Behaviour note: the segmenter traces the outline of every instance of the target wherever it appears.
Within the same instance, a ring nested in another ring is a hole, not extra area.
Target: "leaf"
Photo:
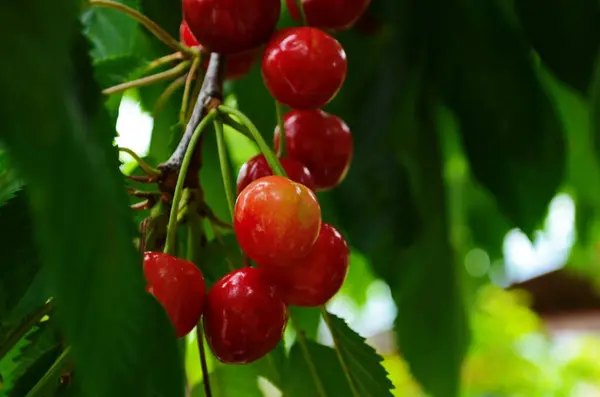
[[[593,84],[591,89],[590,108],[590,117],[591,135],[593,138],[597,158],[600,158],[600,51],[599,51],[596,58]]]
[[[593,74],[594,60],[600,44],[600,5],[597,0],[516,0],[515,5],[523,27],[534,47],[544,63],[556,76],[586,95]]]
[[[12,388],[8,393],[6,397],[22,397],[27,395],[27,394],[44,375],[61,353],[61,346],[56,345],[45,351],[30,364],[22,375],[17,379]]]
[[[330,313],[327,313],[326,320],[338,351],[345,363],[346,370],[354,383],[359,396],[369,397],[367,396],[377,397],[392,396],[391,390],[395,388],[388,377],[388,373],[382,365],[383,358],[379,356],[373,348],[367,344],[365,339],[359,335],[348,326],[345,321]]]
[[[313,340],[317,340],[317,334],[321,319],[321,314],[319,308],[311,308],[291,306],[289,308],[290,312],[290,316],[294,318],[294,323],[298,328],[302,330],[307,337]]]
[[[0,153],[0,208],[6,202],[14,197],[16,192],[20,190],[23,186],[23,183],[9,164],[4,164],[2,163],[8,163],[8,161],[2,157],[6,157],[4,153]]]
[[[52,2],[39,1],[35,3],[5,2],[0,7],[0,24],[10,30],[19,28],[19,21],[27,20],[36,28],[0,38],[3,47],[11,60],[0,73],[0,86],[5,96],[12,98],[0,111],[4,124],[0,134],[20,174],[26,179],[42,263],[48,271],[48,282],[52,283],[59,323],[71,348],[72,356],[84,393],[96,396],[129,396],[134,395],[183,396],[183,370],[173,330],[162,307],[144,290],[145,283],[133,243],[134,234],[116,151],[112,146],[115,132],[104,110],[99,89],[93,78],[89,49],[82,35],[76,31],[77,11],[71,1],[57,0]]]
[[[85,33],[88,38],[93,44],[92,56],[96,59],[103,59],[126,55],[130,53],[133,45],[133,38],[139,23],[129,16],[116,10],[103,7],[89,7],[82,13],[82,18],[85,28]],[[139,9],[140,4],[140,0],[115,0],[133,9]]]
[[[440,47],[446,50],[437,62],[442,95],[448,105],[458,118],[465,149],[475,178],[494,195],[501,210],[509,220],[528,234],[532,233],[544,218],[549,203],[556,193],[563,179],[565,168],[565,152],[562,126],[555,109],[543,89],[532,65],[529,52],[508,22],[508,17],[496,1],[458,0],[456,4],[446,3],[447,10],[443,11],[451,25],[445,27],[444,34],[438,38]]]
[[[242,257],[240,249],[234,234],[230,233],[225,235],[220,238],[216,238],[207,244],[206,248],[203,253],[204,257],[203,261],[199,265],[207,281],[207,285],[211,285],[233,270],[239,268],[242,262]]]

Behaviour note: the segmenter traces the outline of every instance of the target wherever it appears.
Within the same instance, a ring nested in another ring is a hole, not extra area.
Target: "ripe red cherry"
[[[239,172],[237,180],[237,194],[239,195],[243,189],[253,181],[263,177],[273,175],[272,170],[263,154],[259,154],[243,164]],[[279,160],[287,175],[293,181],[302,184],[314,191],[315,187],[313,179],[308,169],[301,163],[296,160],[289,158],[284,158]]]
[[[284,115],[284,127],[286,135],[286,150],[289,157],[297,160],[306,165],[313,177],[317,190],[328,190],[338,185],[345,177],[349,168],[353,152],[353,140],[350,129],[339,117],[320,110],[294,110]],[[279,130],[277,126],[275,130],[274,143],[277,149],[279,145]]]
[[[261,68],[264,81],[272,96],[280,102],[294,109],[315,109],[325,106],[337,93],[342,86],[347,74],[347,61],[345,52],[340,43],[334,38],[321,30],[311,27],[284,28],[275,33],[266,46],[263,57]]]
[[[244,364],[252,362],[264,356],[277,346],[282,337],[288,318],[288,310],[273,286],[267,282],[262,269],[256,268],[244,268],[230,273],[213,285],[208,294],[204,318],[204,328],[208,344],[215,355],[220,361],[230,364]]]
[[[225,75],[225,80],[230,81],[238,79],[249,73],[258,56],[260,49],[256,48],[244,52],[233,54],[227,57]],[[207,53],[206,49],[199,43],[189,29],[189,27],[185,21],[182,21],[180,27],[180,39],[187,47],[198,47],[203,52]],[[203,65],[205,72],[207,71],[209,61],[209,57],[206,55]]]
[[[302,0],[302,5],[309,25],[325,30],[331,30],[338,31],[350,28],[360,17],[365,11],[370,3],[370,0]],[[291,15],[297,22],[301,19],[297,7],[296,0],[286,0],[287,6]]]
[[[146,288],[163,306],[173,325],[178,337],[182,337],[189,333],[197,324],[202,314],[206,295],[205,281],[202,273],[192,262],[160,252],[146,252],[144,256],[143,271],[148,284]]]
[[[333,297],[340,289],[347,275],[349,264],[349,248],[343,236],[331,225],[323,223],[319,236],[311,252],[306,257],[296,261],[289,266],[280,268],[270,268],[267,274],[272,283],[278,288],[284,302],[290,305],[312,307],[323,305]]]
[[[234,216],[234,229],[237,240],[240,246],[250,259],[262,266],[271,266],[286,265],[291,261],[306,256],[310,251],[318,236],[321,224],[321,210],[315,194],[307,187],[280,176],[267,176],[256,180],[248,185],[237,198]]]
[[[192,33],[207,50],[228,55],[245,51],[258,47],[265,43],[273,32],[279,19],[281,8],[280,0],[183,0],[182,4],[184,17],[187,22]]]

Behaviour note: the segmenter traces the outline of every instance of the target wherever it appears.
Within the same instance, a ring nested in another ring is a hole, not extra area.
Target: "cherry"
[[[284,302],[291,305],[311,307],[324,305],[328,301],[339,291],[347,275],[349,264],[349,248],[343,236],[331,225],[323,223],[317,240],[311,252],[306,257],[296,261],[290,266],[282,268],[272,268],[268,270],[267,276],[272,283],[277,286]]]
[[[184,18],[187,22],[191,31],[197,39],[208,51],[221,53],[227,55],[241,52],[258,47],[265,43],[274,31],[280,15],[281,7],[280,0],[183,0],[182,4]]]
[[[302,6],[305,13],[308,24],[321,29],[338,31],[350,28],[361,16],[365,11],[369,5],[371,0],[302,0]],[[296,0],[286,0],[287,7],[291,15],[297,22],[301,19],[297,7]]]
[[[282,29],[275,33],[266,46],[263,57],[261,68],[264,81],[272,96],[280,102],[294,109],[315,109],[325,106],[337,93],[342,86],[347,74],[347,61],[345,52],[340,43],[334,38],[321,30],[311,27],[297,27]]]
[[[236,201],[234,217],[234,230],[239,245],[246,254],[260,266],[271,266],[286,265],[290,261],[308,255],[318,236],[321,224],[321,210],[315,194],[307,187],[280,176],[266,176],[251,183],[241,192]]]
[[[204,328],[208,344],[214,354],[220,361],[230,364],[244,364],[252,362],[264,356],[277,346],[282,337],[288,318],[288,309],[281,299],[274,287],[266,281],[263,270],[258,268],[243,268],[230,273],[213,285],[208,294],[204,318]]]
[[[256,48],[250,50],[234,54],[228,56],[226,61],[225,80],[230,81],[238,79],[249,73],[258,56],[260,49]],[[197,47],[202,52],[209,54],[203,46],[198,42],[189,29],[189,27],[185,21],[182,21],[180,27],[180,39],[187,47]],[[206,72],[208,68],[209,58],[210,57],[206,56],[203,65],[204,71]]]
[[[189,333],[197,324],[202,314],[206,295],[206,287],[204,278],[202,273],[192,262],[160,252],[146,252],[144,256],[143,271],[148,284],[146,288],[162,305],[166,311],[175,329],[177,337],[182,337]]]
[[[239,195],[245,187],[255,180],[265,176],[273,175],[272,170],[263,154],[255,156],[242,165],[237,178],[237,194]],[[308,169],[301,163],[296,160],[289,158],[284,158],[279,160],[287,175],[293,181],[302,184],[314,191],[315,187],[313,179]]]
[[[336,116],[321,110],[293,110],[284,116],[284,126],[286,137],[286,150],[289,157],[297,160],[306,165],[313,177],[317,190],[328,190],[338,185],[344,178],[349,168],[353,153],[353,140],[350,129],[343,120]],[[279,127],[276,127],[274,139],[275,147],[279,147]]]

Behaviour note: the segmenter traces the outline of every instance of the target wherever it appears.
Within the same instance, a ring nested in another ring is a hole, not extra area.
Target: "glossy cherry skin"
[[[244,188],[257,179],[267,176],[274,175],[264,155],[260,154],[253,157],[243,164],[239,172],[237,180],[237,194],[239,195]],[[310,172],[303,164],[296,160],[289,158],[279,158],[280,162],[286,173],[289,179],[305,186],[314,191],[315,187],[314,181]]]
[[[177,337],[182,337],[189,333],[197,324],[202,314],[206,297],[206,289],[205,280],[201,271],[192,262],[160,252],[146,252],[144,256],[143,271],[148,284],[146,290],[154,296],[163,306],[175,329]]]
[[[341,45],[335,38],[316,28],[311,27],[284,28],[275,33],[265,47],[261,67],[261,71],[265,84],[273,97],[282,103],[294,109],[314,109],[323,107],[333,99],[342,86],[345,80],[348,66],[345,52]]]
[[[369,5],[372,0],[302,0],[302,4],[306,17],[308,25],[316,27],[325,30],[339,31],[349,29],[361,17]],[[299,22],[300,18],[297,6],[296,0],[286,0],[286,4],[293,19]]]
[[[191,31],[198,41],[209,51],[228,55],[245,51],[258,47],[265,43],[274,31],[280,15],[281,7],[280,0],[183,0],[183,15],[188,24]]]
[[[204,329],[208,344],[216,357],[222,362],[229,364],[246,364],[261,358],[275,348],[281,339],[288,319],[288,309],[278,294],[276,289],[265,279],[263,269],[255,268],[244,268],[230,273],[213,285],[208,294],[204,318]]]
[[[296,261],[290,266],[270,269],[267,273],[269,280],[278,288],[282,298],[289,305],[312,307],[324,305],[340,290],[348,272],[350,250],[344,238],[332,225],[323,223],[317,240],[311,252],[306,257]]]
[[[353,139],[350,129],[343,120],[336,116],[321,110],[294,110],[284,115],[284,127],[286,135],[286,151],[288,156],[297,160],[306,165],[313,177],[317,190],[328,190],[338,185],[345,177],[349,169],[353,153]],[[276,126],[274,138],[275,148],[279,147],[279,128]]]
[[[251,183],[241,192],[236,201],[234,217],[234,231],[238,242],[243,251],[260,266],[272,266],[287,265],[291,261],[306,256],[310,251],[318,236],[321,224],[321,209],[314,192],[305,186],[280,176],[266,176]]]
[[[258,57],[261,48],[256,48],[250,50],[228,56],[226,61],[225,80],[230,81],[236,80],[248,74]],[[182,21],[180,27],[180,41],[189,47],[197,47],[202,52],[207,54],[203,63],[203,67],[205,72],[207,71],[209,60],[209,54],[203,46],[198,42],[189,29],[189,27],[185,21]]]

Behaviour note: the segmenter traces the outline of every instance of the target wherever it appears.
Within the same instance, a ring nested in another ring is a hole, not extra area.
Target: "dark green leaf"
[[[0,153],[0,206],[4,205],[7,201],[11,199],[15,196],[16,192],[20,190],[23,186],[23,184],[19,177],[16,174],[15,170],[10,167],[7,160],[1,158],[6,156],[2,153]]]
[[[102,7],[89,7],[83,13],[82,18],[85,28],[86,35],[93,44],[92,56],[96,59],[103,59],[126,55],[130,53],[133,45],[133,38],[138,27],[138,23],[129,16],[116,10]],[[131,8],[138,9],[140,4],[139,0],[115,0]]]
[[[11,390],[8,392],[7,397],[22,397],[27,395],[27,394],[37,383],[44,375],[52,365],[61,353],[61,346],[56,345],[45,351],[31,363],[15,382]]]
[[[321,314],[319,308],[306,308],[302,307],[290,306],[290,314],[294,319],[294,324],[304,332],[306,336],[311,339],[316,340],[319,326],[321,318]]]
[[[449,106],[457,115],[466,152],[471,164],[472,171],[477,180],[494,195],[500,208],[510,221],[530,235],[544,218],[549,203],[556,193],[564,175],[565,155],[562,125],[552,104],[543,90],[533,67],[529,51],[510,24],[507,14],[496,1],[463,0],[461,5],[448,3],[446,12],[449,23],[439,40],[446,52],[442,60],[435,63],[440,73],[442,93]]]
[[[394,387],[389,378],[386,370],[382,365],[383,358],[379,356],[373,348],[366,344],[366,340],[350,328],[345,321],[330,313],[328,313],[326,320],[339,353],[343,358],[346,369],[355,386],[359,396],[370,397],[377,397],[392,396],[391,391]]]
[[[242,261],[242,257],[240,249],[234,234],[227,234],[219,238],[213,239],[207,246],[204,252],[204,259],[199,265],[204,274],[208,284],[212,284],[233,270],[241,267]]]
[[[594,60],[600,44],[600,3],[596,0],[516,0],[515,5],[523,27],[535,49],[547,67],[558,77],[585,95],[588,89],[593,74]]]
[[[99,88],[93,79],[87,44],[77,30],[77,10],[72,2],[59,0],[51,2],[38,1],[34,4],[17,2],[2,3],[0,7],[0,25],[10,30],[19,29],[19,21],[28,20],[35,29],[21,30],[19,35],[4,35],[0,40],[10,61],[0,73],[0,85],[5,95],[11,98],[0,110],[4,125],[0,133],[20,173],[27,181],[42,262],[49,272],[48,281],[53,284],[59,322],[69,344],[83,389],[93,396],[129,396],[134,395],[183,396],[183,371],[172,328],[161,306],[146,292],[138,255],[132,243],[134,234],[116,151],[111,145],[115,132],[105,113]]]
[[[591,135],[594,141],[597,158],[600,158],[600,52],[599,50],[596,60],[594,78],[591,93],[590,112],[591,118],[590,122],[591,128]]]

